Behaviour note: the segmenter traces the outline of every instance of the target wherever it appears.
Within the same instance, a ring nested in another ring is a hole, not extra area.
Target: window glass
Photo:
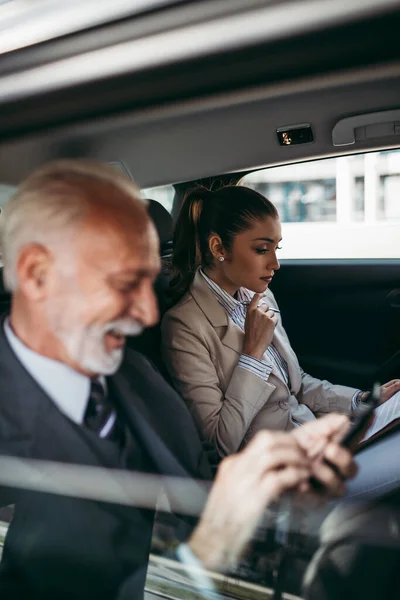
[[[151,199],[159,202],[170,214],[172,210],[175,191],[172,185],[161,186],[152,188],[142,189],[142,196],[147,199]]]
[[[161,204],[171,213],[175,192],[175,191],[172,185],[161,186],[152,188],[142,189],[143,198],[155,200]],[[0,209],[5,205],[8,200],[15,191],[17,187],[5,184],[0,184]],[[114,162],[112,166],[116,166]]]
[[[400,150],[391,150],[308,162],[260,170],[244,177],[240,182],[267,196],[276,205],[284,225],[281,258],[400,258]]]
[[[0,209],[4,206],[16,189],[16,187],[10,185],[0,184]]]
[[[15,192],[16,188],[15,186],[8,185],[4,184],[0,184],[0,218],[1,220],[1,215],[2,209],[13,193]],[[1,250],[0,253],[0,267],[2,267],[2,261]],[[1,521],[0,523],[0,544],[1,542]]]

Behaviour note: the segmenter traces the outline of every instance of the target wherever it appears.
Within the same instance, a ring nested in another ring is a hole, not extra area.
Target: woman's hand
[[[400,379],[394,379],[381,386],[380,395],[381,395],[380,404],[382,404],[388,400],[398,391],[400,391]]]
[[[400,391],[400,379],[394,379],[381,386],[380,391],[380,405],[384,403],[390,399],[397,391]],[[361,396],[361,401],[365,401],[369,396],[370,392],[363,392]]]
[[[266,350],[272,342],[276,325],[278,321],[276,314],[263,302],[261,306],[257,306],[264,295],[259,293],[254,295],[249,305],[245,322],[245,336],[244,340],[243,353],[259,360],[261,360]]]

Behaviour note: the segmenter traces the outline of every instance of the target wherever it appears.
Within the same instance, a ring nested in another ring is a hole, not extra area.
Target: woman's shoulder
[[[190,292],[188,292],[180,301],[169,309],[164,315],[161,322],[161,335],[163,344],[169,346],[175,339],[175,342],[183,337],[185,340],[194,338],[203,340],[207,336],[207,332],[209,328],[209,324],[205,318],[204,314],[200,309]]]
[[[166,323],[178,320],[183,322],[187,322],[192,325],[193,319],[193,313],[201,312],[198,307],[190,291],[190,289],[180,300],[169,308],[165,313],[162,320],[163,327]]]

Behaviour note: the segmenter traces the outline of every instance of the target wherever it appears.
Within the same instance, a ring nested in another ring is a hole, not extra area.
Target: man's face
[[[126,336],[140,334],[143,328],[154,325],[158,320],[158,308],[153,289],[153,283],[160,269],[159,248],[158,238],[154,227],[148,218],[145,209],[139,206],[120,211],[99,210],[98,215],[95,211],[80,228],[72,242],[71,255],[56,257],[48,288],[48,293],[44,306],[48,327],[61,344],[65,354],[60,358],[71,366],[89,375],[101,374],[106,375],[114,373],[121,365]],[[65,261],[74,261],[68,267]]]

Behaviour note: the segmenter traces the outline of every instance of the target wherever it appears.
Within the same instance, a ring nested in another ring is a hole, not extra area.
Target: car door
[[[385,364],[400,348],[399,334],[400,330],[400,260],[324,260],[283,260],[281,270],[272,287],[284,316],[284,324],[303,369],[314,376],[342,384],[367,389],[376,375],[385,379],[398,376],[399,370],[398,363],[381,370]]]
[[[274,279],[272,289],[280,305],[284,324],[303,369],[314,376],[327,379],[333,382],[365,389],[369,387],[376,376],[383,380],[399,375],[400,360],[388,362],[400,349],[400,205],[398,193],[400,178],[400,151],[392,150],[310,162],[258,171],[244,177],[242,181],[268,195],[280,210],[283,232],[281,268]],[[343,168],[348,175],[344,190],[341,179]],[[372,179],[370,170],[373,163],[375,170]]]

